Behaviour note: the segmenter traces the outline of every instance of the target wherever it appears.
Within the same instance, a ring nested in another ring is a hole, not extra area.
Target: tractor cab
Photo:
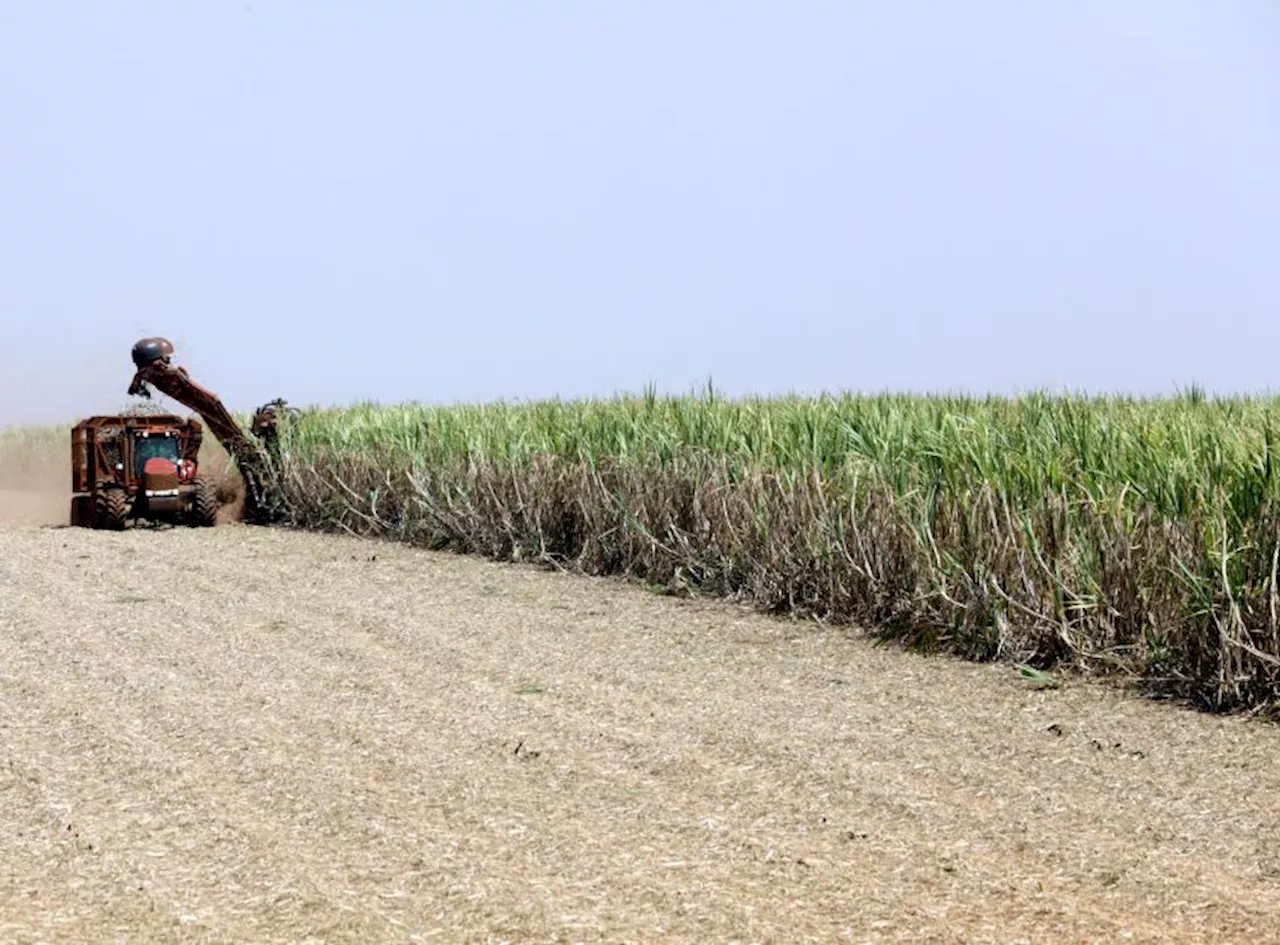
[[[147,465],[152,460],[159,460],[159,467],[171,467],[175,471],[180,470],[182,463],[180,440],[176,431],[172,430],[153,431],[143,431],[134,434],[133,452],[134,460],[134,475],[140,477],[146,474]]]

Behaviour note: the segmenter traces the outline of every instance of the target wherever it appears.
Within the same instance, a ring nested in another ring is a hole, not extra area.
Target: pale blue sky
[[[1280,3],[1221,0],[782,2],[480,2],[265,0],[230,2],[0,2],[0,314],[0,423],[60,420],[123,406],[134,339],[160,333],[179,344],[179,360],[238,410],[280,395],[298,403],[417,399],[438,402],[693,388],[710,377],[729,394],[848,389],[1011,391],[1033,387],[1160,392],[1193,382],[1221,391],[1273,388],[1280,363]]]

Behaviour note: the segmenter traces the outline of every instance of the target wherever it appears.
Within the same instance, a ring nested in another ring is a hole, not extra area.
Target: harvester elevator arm
[[[149,384],[200,415],[211,432],[238,462],[252,464],[259,456],[258,446],[247,437],[216,395],[192,380],[186,370],[158,359],[138,370],[128,391],[130,395],[151,396],[145,385]]]
[[[284,517],[287,511],[284,494],[273,467],[269,450],[245,433],[217,396],[191,379],[186,369],[170,363],[174,347],[164,338],[141,339],[134,347],[133,358],[137,371],[128,390],[129,395],[150,397],[148,384],[199,414],[210,431],[236,460],[246,484],[246,516],[253,520],[277,520]],[[270,446],[274,445],[277,411],[285,402],[277,400],[259,409],[254,418],[253,432]]]

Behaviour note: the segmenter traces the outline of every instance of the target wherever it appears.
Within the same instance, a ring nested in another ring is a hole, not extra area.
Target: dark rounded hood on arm
[[[160,337],[144,338],[136,342],[132,350],[132,358],[136,367],[140,369],[157,361],[169,359],[174,352],[174,347],[168,340]]]

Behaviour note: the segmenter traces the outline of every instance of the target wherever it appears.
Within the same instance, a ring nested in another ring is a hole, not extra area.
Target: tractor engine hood
[[[147,460],[143,468],[142,483],[142,491],[148,508],[155,512],[180,512],[182,507],[179,469],[173,461],[162,458],[152,458]]]

